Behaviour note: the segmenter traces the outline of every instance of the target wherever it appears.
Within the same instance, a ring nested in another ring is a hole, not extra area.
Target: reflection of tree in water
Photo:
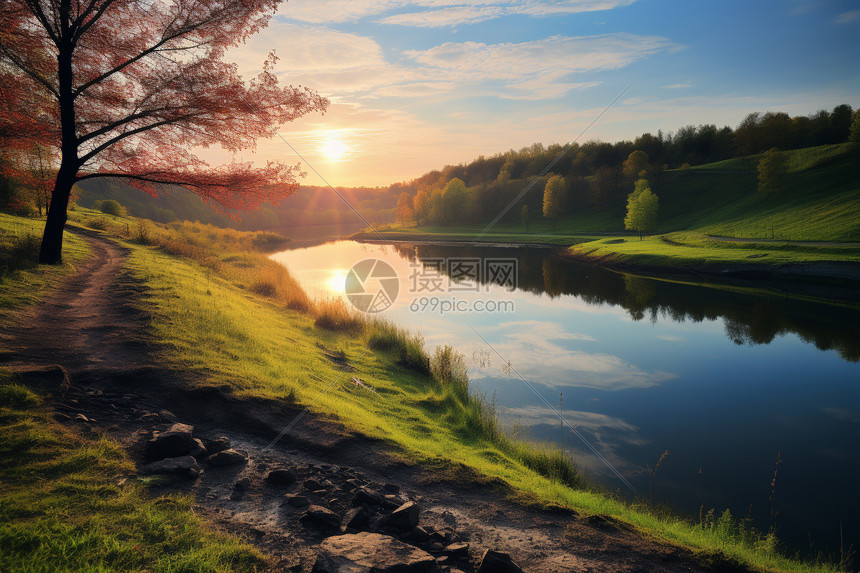
[[[590,305],[609,304],[625,308],[634,320],[668,318],[678,322],[722,319],[728,339],[738,344],[768,344],[778,336],[793,333],[822,350],[836,350],[844,360],[855,362],[860,361],[860,338],[856,334],[856,327],[860,314],[855,310],[767,293],[754,294],[660,281],[613,272],[594,266],[568,261],[552,254],[548,249],[528,248],[514,249],[429,245],[396,245],[396,250],[403,256],[420,259],[446,257],[518,257],[518,290],[551,296],[574,295]]]

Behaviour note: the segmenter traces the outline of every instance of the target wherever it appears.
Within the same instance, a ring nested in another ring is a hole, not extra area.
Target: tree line
[[[772,149],[786,150],[860,140],[860,110],[854,111],[850,105],[842,104],[829,111],[823,110],[811,115],[792,117],[782,112],[750,113],[735,129],[713,125],[686,126],[673,133],[645,133],[634,139],[611,143],[592,141],[567,146],[536,144],[488,157],[481,156],[471,162],[432,171],[410,182],[393,185],[390,189],[399,191],[396,213],[397,223],[415,222],[419,225],[454,225],[489,221],[508,208],[501,219],[510,222],[520,220],[526,227],[530,219],[542,216],[554,220],[565,213],[630,209],[631,193],[638,181],[645,180],[640,189],[650,188],[646,181],[667,169],[681,168],[766,152]],[[655,200],[645,194],[643,201],[650,206]],[[547,186],[551,181],[550,201],[545,200]],[[639,231],[639,226],[627,227]]]

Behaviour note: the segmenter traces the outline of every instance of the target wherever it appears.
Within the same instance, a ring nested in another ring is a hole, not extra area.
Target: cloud
[[[679,47],[665,38],[618,33],[597,36],[579,37],[554,36],[529,42],[488,44],[478,42],[446,43],[424,50],[409,50],[403,54],[418,63],[443,72],[451,80],[466,83],[497,80],[501,82],[504,89],[499,90],[499,95],[514,97],[552,98],[561,96],[572,89],[597,85],[593,82],[583,83],[565,81],[571,74],[617,69],[658,52]]]
[[[682,89],[693,88],[695,84],[689,83],[675,83],[677,84],[672,84],[663,86],[664,89]]]
[[[527,2],[512,0],[290,0],[277,12],[280,17],[316,24],[341,23],[359,20],[401,10],[406,11],[396,14],[390,14],[377,21],[381,23],[417,27],[441,27],[476,23],[509,15],[523,15],[536,17],[608,10],[633,4],[636,0],[534,0]]]
[[[860,21],[860,10],[850,10],[852,11],[847,11],[840,14],[835,18],[835,23],[840,24],[848,24]]]

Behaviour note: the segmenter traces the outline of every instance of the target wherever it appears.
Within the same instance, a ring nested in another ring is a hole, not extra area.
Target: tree
[[[659,199],[651,190],[647,180],[643,179],[637,180],[634,186],[634,191],[628,196],[627,207],[627,214],[624,220],[625,229],[637,231],[642,239],[644,234],[656,228]]]
[[[521,221],[525,227],[525,232],[528,233],[529,231],[529,209],[527,204],[523,204],[521,208]]]
[[[425,190],[420,190],[416,195],[413,201],[413,208],[416,225],[420,226],[422,222],[426,224],[429,220],[431,203],[430,194]]]
[[[552,226],[554,231],[557,218],[563,214],[563,208],[566,186],[564,178],[559,175],[554,175],[548,179],[544,190],[543,201],[543,216],[552,220]]]
[[[788,167],[784,154],[776,148],[772,148],[763,154],[758,166],[758,191],[766,195],[782,191],[787,181]]]
[[[97,177],[120,177],[155,195],[162,186],[180,185],[226,208],[247,208],[265,200],[277,200],[297,190],[297,168],[270,161],[264,168],[236,161],[213,169],[190,150],[217,145],[232,153],[253,147],[257,139],[275,135],[278,126],[312,111],[324,111],[329,102],[307,88],[280,87],[274,69],[276,57],[271,53],[258,77],[246,83],[238,75],[236,66],[223,60],[227,49],[239,44],[267,24],[279,0],[213,0],[208,2],[121,0],[5,0],[0,7],[0,76],[5,113],[0,116],[0,142],[3,146],[40,141],[58,150],[59,161],[41,247],[40,263],[58,263],[61,259],[62,240],[71,190],[76,182]],[[8,105],[8,96],[21,97],[16,105]]]
[[[414,219],[414,212],[411,206],[413,201],[408,192],[404,191],[399,196],[396,208],[395,217],[396,224],[405,225],[409,223]]]
[[[630,179],[637,176],[643,171],[649,172],[651,168],[649,161],[649,156],[644,152],[640,150],[636,150],[630,154],[623,164],[623,174]]]
[[[447,225],[454,222],[458,222],[464,220],[468,215],[470,210],[469,199],[470,192],[463,181],[458,178],[452,178],[446,185],[442,193],[442,208],[443,224]]]
[[[854,112],[852,121],[850,127],[849,137],[848,140],[856,144],[860,145],[860,108]]]

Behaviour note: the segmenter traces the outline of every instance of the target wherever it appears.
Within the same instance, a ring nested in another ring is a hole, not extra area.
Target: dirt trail
[[[225,436],[250,459],[244,464],[222,467],[206,465],[199,479],[174,481],[162,487],[194,494],[199,510],[218,527],[245,537],[273,557],[273,571],[310,572],[318,545],[327,534],[299,519],[305,512],[285,504],[285,494],[310,495],[311,501],[343,513],[350,505],[351,492],[344,485],[349,478],[382,489],[385,483],[400,490],[400,497],[417,502],[422,508],[421,523],[452,533],[470,544],[468,558],[453,562],[438,551],[441,572],[474,571],[484,548],[509,552],[527,573],[645,571],[747,571],[726,559],[707,567],[688,551],[657,542],[612,519],[580,515],[575,512],[537,510],[509,501],[506,483],[481,481],[462,467],[441,474],[403,462],[387,444],[354,433],[334,423],[306,415],[274,447],[265,451],[272,438],[299,415],[300,410],[281,402],[237,398],[226,389],[189,387],[179,373],[158,369],[144,335],[148,318],[133,306],[142,291],[123,270],[127,252],[95,233],[81,231],[91,245],[93,257],[47,301],[26,315],[21,324],[2,333],[14,351],[6,365],[24,372],[60,363],[72,376],[69,390],[57,394],[52,403],[58,419],[82,426],[82,431],[105,432],[126,445],[134,458],[141,462],[146,442],[155,430],[164,430],[175,420],[194,425],[197,437]],[[294,468],[300,479],[290,486],[274,487],[263,480],[271,468]],[[310,477],[333,485],[313,494],[301,484]],[[241,479],[248,478],[240,492],[234,486]],[[74,419],[82,413],[88,420]]]

